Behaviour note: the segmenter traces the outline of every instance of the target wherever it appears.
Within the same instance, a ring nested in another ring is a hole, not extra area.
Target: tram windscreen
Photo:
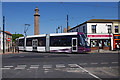
[[[80,36],[81,42],[84,47],[89,48],[90,47],[87,41],[87,39],[85,35],[84,34],[80,34]]]

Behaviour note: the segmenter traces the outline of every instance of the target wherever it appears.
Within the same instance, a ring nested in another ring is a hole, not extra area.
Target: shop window
[[[110,40],[104,40],[104,47],[110,47]]]
[[[111,33],[111,25],[108,25],[108,33]]]
[[[97,47],[97,40],[91,40],[91,47]]]
[[[119,32],[118,27],[119,26],[115,26],[115,33],[118,33]]]
[[[92,25],[92,33],[96,33],[96,25]]]

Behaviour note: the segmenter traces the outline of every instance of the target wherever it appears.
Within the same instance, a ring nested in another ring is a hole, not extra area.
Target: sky
[[[39,9],[40,16],[39,21],[39,33],[42,34],[46,34],[55,33],[58,26],[63,26],[61,27],[66,28],[67,26],[67,15],[68,13],[69,22],[69,26],[72,27],[73,27],[86,21],[92,19],[118,19],[118,3],[116,2],[2,2],[2,16],[5,16],[5,30],[11,32],[13,35],[15,32],[20,34],[24,34],[25,23],[26,24],[30,24],[29,29],[28,27],[27,35],[34,35],[34,15],[35,11],[34,11],[37,6]]]

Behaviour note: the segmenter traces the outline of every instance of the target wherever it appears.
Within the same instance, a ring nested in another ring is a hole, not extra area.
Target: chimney
[[[36,7],[34,17],[35,17],[34,24],[34,35],[39,35],[39,16],[40,16],[38,7]]]

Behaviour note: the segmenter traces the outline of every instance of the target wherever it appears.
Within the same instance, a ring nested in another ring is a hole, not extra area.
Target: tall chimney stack
[[[35,15],[34,27],[34,35],[39,35],[39,16],[40,16],[38,7],[36,7],[34,17]]]

